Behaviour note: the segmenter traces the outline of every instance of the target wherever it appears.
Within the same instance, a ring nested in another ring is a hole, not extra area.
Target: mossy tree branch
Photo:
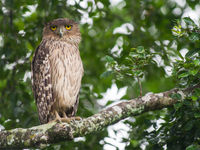
[[[56,123],[54,122],[25,129],[19,128],[8,130],[0,131],[0,148],[19,148],[44,147],[44,146],[62,141],[72,140],[73,138],[86,135],[96,131],[100,131],[107,126],[115,123],[121,120],[130,116],[135,116],[145,112],[164,108],[172,105],[176,103],[178,99],[182,99],[186,96],[185,91],[176,89],[171,90],[166,92],[155,94],[151,93],[144,96],[140,98],[133,99],[128,101],[119,103],[100,112],[90,117],[84,119],[80,121],[74,121],[69,124],[65,123]]]

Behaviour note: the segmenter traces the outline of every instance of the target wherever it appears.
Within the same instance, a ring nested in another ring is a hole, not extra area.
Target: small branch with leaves
[[[108,56],[108,55],[104,57],[104,59],[106,62],[107,71],[106,71],[100,76],[102,77],[106,77],[110,75],[111,74],[115,75],[117,80],[120,80],[126,77],[128,77],[132,79],[137,80],[140,91],[140,96],[142,96],[142,84],[141,80],[144,76],[144,72],[145,72],[144,68],[147,64],[148,65],[154,61],[152,59],[154,55],[153,53],[149,53],[143,46],[139,46],[136,48],[132,48],[126,57],[122,57],[124,58],[118,62],[114,57]]]

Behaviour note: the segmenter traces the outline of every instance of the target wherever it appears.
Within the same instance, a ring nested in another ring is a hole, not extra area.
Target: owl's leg
[[[62,114],[63,114],[63,118],[61,118],[61,121],[64,122],[70,123],[71,119],[67,117],[66,113],[63,111]]]
[[[70,123],[71,120],[81,120],[81,117],[77,116],[72,117],[68,117],[64,111],[63,113],[63,117],[62,119],[61,117],[62,121],[69,123]]]
[[[56,117],[53,121],[59,122],[63,122],[61,120],[61,117],[59,115],[57,111],[54,112]]]
[[[70,117],[70,119],[74,120],[78,120],[78,121],[82,119],[80,116],[73,116],[75,117]]]

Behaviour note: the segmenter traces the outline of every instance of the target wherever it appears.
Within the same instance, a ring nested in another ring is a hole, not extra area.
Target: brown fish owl
[[[43,30],[43,35],[42,40],[40,44],[36,50],[32,62],[32,82],[33,90],[38,110],[39,118],[41,124],[48,123],[49,121],[56,120],[61,122],[64,121],[70,121],[70,119],[79,119],[74,117],[76,113],[79,101],[79,92],[81,85],[81,80],[84,72],[82,63],[79,52],[79,48],[78,46],[81,40],[81,35],[79,29],[78,24],[72,20],[65,18],[60,18],[52,21],[46,24]]]

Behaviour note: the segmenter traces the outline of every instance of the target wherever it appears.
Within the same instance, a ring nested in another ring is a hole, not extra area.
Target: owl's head
[[[47,23],[44,28],[43,31],[43,39],[48,38],[53,38],[55,40],[60,40],[68,42],[72,42],[79,43],[81,39],[81,36],[80,31],[78,25],[75,21],[65,18],[59,18]]]

